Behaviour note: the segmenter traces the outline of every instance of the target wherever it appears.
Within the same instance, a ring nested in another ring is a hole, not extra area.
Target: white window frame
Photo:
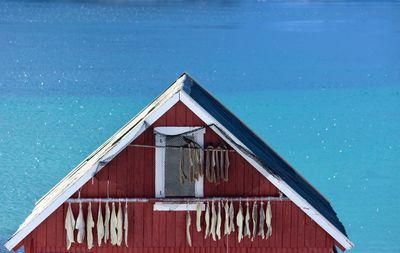
[[[155,139],[155,146],[156,144],[155,153],[155,198],[165,198],[165,148],[161,147],[166,145],[165,136],[181,134],[187,132],[198,129],[198,130],[187,135],[193,135],[196,142],[198,144],[202,147],[204,146],[204,138],[205,128],[200,127],[183,127],[169,126],[165,127],[154,127]],[[202,175],[198,180],[195,181],[195,197],[204,197],[204,180]]]

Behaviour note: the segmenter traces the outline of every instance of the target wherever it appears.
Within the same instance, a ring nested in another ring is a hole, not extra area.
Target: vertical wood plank
[[[283,206],[283,215],[282,219],[283,219],[282,238],[282,246],[285,248],[290,248],[291,238],[290,240],[292,223],[291,218],[291,206],[289,201],[284,201],[282,202]]]
[[[299,208],[298,215],[298,241],[297,239],[298,248],[303,248],[305,245],[305,221],[306,217],[305,213],[301,210]]]
[[[152,245],[153,240],[152,238],[154,237],[152,229],[153,228],[152,223],[152,219],[153,207],[152,203],[144,203],[143,205],[144,209],[143,218],[144,240],[144,247],[153,247],[153,243]]]
[[[176,219],[176,238],[175,247],[184,247],[186,243],[185,226],[185,212],[177,211],[176,213],[175,211]]]
[[[298,233],[298,207],[292,202],[290,202],[291,206],[291,237],[290,235],[291,240],[290,247],[292,248],[296,248],[297,246],[297,242],[298,236],[297,231]]]

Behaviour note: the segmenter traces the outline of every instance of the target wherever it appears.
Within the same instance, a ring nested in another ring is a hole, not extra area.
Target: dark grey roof
[[[345,229],[343,225],[338,218],[336,213],[329,202],[308,182],[269,146],[251,130],[237,117],[231,112],[187,74],[182,74],[186,76],[182,89],[196,101],[201,106],[209,113],[231,133],[245,145],[258,159],[267,170],[283,180],[294,190],[300,195],[322,215],[347,237]]]

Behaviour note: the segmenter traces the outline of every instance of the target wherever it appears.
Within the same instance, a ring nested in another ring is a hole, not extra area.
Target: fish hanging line
[[[209,128],[213,129],[213,126],[230,142],[235,146],[242,152],[253,159],[261,166],[277,179],[280,179],[280,176],[276,174],[273,170],[271,170],[269,166],[265,164],[255,155],[249,150],[240,144],[235,141],[223,130],[218,126],[213,123],[207,125],[190,130],[179,134],[171,135],[167,135],[160,133],[155,130],[155,132],[161,135],[172,137],[182,136],[197,132],[203,129]],[[182,148],[179,146],[172,146],[174,145],[168,146],[148,145],[134,144],[130,144],[126,146],[134,146],[146,148]],[[100,170],[103,167],[110,161],[115,157],[111,157],[105,160],[100,160],[94,173],[93,172],[93,176],[97,174]],[[204,148],[200,145],[192,140],[189,140],[195,144],[197,148],[202,149],[204,152],[208,148]],[[147,128],[150,125],[145,121],[144,123]],[[229,152],[236,152],[236,150],[226,150]],[[189,147],[181,147],[183,148],[187,148]]]
[[[179,136],[186,135],[199,131],[203,129],[210,128],[214,131],[213,127],[214,127],[230,142],[235,146],[242,152],[253,159],[261,166],[267,170],[270,174],[279,179],[281,177],[280,176],[270,169],[270,167],[262,162],[258,157],[249,150],[234,140],[222,129],[214,123],[212,123],[207,125],[190,130],[179,134],[172,135],[168,135],[166,136],[174,137]],[[204,148],[200,146],[200,145],[196,143],[197,146],[204,151],[208,148]],[[236,150],[226,150],[229,152],[236,152]],[[155,130],[153,130],[157,133],[161,135],[166,135],[161,133],[160,133]],[[167,146],[160,146],[160,148],[164,148]]]
[[[274,196],[260,197],[252,196],[254,197],[204,197],[182,198],[81,198],[79,199],[75,198],[71,198],[66,201],[68,203],[75,203],[100,202],[104,203],[109,202],[126,202],[124,203],[133,202],[137,202],[141,203],[150,202],[154,202],[177,203],[185,203],[210,202],[228,201],[237,202],[252,202],[257,201],[255,202],[268,201],[287,201],[290,199],[282,195],[278,197]]]

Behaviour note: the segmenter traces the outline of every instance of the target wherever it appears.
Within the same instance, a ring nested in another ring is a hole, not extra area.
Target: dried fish
[[[201,214],[202,216],[201,204],[202,203],[198,202],[196,204],[196,224],[197,232],[201,232]]]
[[[86,223],[87,237],[87,246],[89,250],[94,247],[93,242],[93,232],[92,230],[95,224],[94,221],[91,208],[91,202],[89,202],[88,207],[88,211]]]
[[[116,213],[115,207],[115,203],[113,201],[112,206],[112,208],[110,220],[110,233],[111,243],[112,245],[116,245],[118,240],[117,234],[117,230],[118,219]]]
[[[184,156],[183,149],[184,148],[180,147],[180,156],[179,173],[179,181],[181,185],[183,185],[185,180],[187,177],[184,171]]]
[[[75,227],[78,231],[77,236],[77,242],[79,243],[83,243],[85,236],[85,223],[83,215],[82,207],[82,203],[79,203],[79,213],[76,222]]]
[[[263,239],[265,238],[264,227],[265,219],[264,204],[265,203],[261,202],[259,214],[260,218],[259,216],[259,230],[258,235]]]
[[[121,246],[123,237],[123,217],[121,203],[119,202],[118,210],[117,215],[117,245],[120,246]]]
[[[103,238],[104,238],[104,224],[102,212],[101,201],[99,204],[97,218],[96,229],[97,227],[97,243],[99,247],[101,246]]]
[[[202,160],[203,155],[201,154],[203,154],[203,150],[202,149],[198,147],[196,150],[197,162],[199,176],[202,177],[204,175],[203,166],[203,158]]]
[[[128,223],[129,225],[128,216],[128,204],[126,201],[125,205],[124,220],[124,236],[125,246],[128,247]]]
[[[214,155],[216,163],[215,168],[215,174],[216,176],[215,183],[217,186],[220,182],[221,174],[220,157],[220,153],[221,149],[222,148],[218,147],[214,150],[215,155]]]
[[[219,200],[218,205],[217,220],[216,231],[216,235],[218,240],[222,239],[221,238],[221,228],[222,222],[221,207],[221,203]]]
[[[205,174],[207,179],[210,183],[212,182],[211,167],[212,163],[211,158],[212,146],[207,146],[205,156]]]
[[[230,223],[229,221],[230,228],[230,232],[235,232],[234,214],[234,210],[233,201],[231,201],[229,209],[229,215]]]
[[[229,206],[228,201],[226,201],[224,206],[225,214],[224,231],[224,235],[229,235],[231,231],[230,230],[230,226],[229,221],[230,223],[229,212]]]
[[[241,203],[240,202],[238,213],[236,217],[236,223],[238,227],[238,242],[240,243],[243,238],[243,223],[244,219],[243,215],[243,211]]]
[[[203,238],[207,238],[209,236],[210,232],[210,209],[209,202],[207,202],[207,204],[205,214],[205,222],[206,226],[205,231],[205,237]]]
[[[268,201],[266,211],[266,224],[267,226],[266,239],[272,235],[272,214],[270,201]]]
[[[249,239],[251,236],[250,225],[249,221],[250,223],[250,217],[249,204],[247,201],[246,206],[246,212],[245,221],[244,232],[244,236],[248,236]]]
[[[104,243],[108,243],[107,242],[110,238],[110,209],[109,204],[110,203],[106,202],[105,209],[105,213],[104,230]]]
[[[221,159],[223,162],[223,168],[222,166],[221,171],[224,172],[220,175],[223,175],[222,178],[225,182],[227,182],[229,178],[229,173],[228,171],[230,163],[229,160],[229,152],[226,146],[224,145],[223,144],[223,149],[221,153]]]
[[[252,210],[252,223],[253,227],[252,232],[252,236],[251,240],[253,241],[257,234],[257,225],[258,215],[257,202],[254,202]]]
[[[223,147],[220,146],[219,149],[219,154],[218,158],[219,158],[220,176],[221,180],[224,180],[225,182],[224,177],[225,177],[224,174],[225,174],[224,167],[224,151]]]
[[[186,220],[186,236],[187,242],[190,247],[192,246],[191,236],[190,233],[191,217],[189,211],[187,211]]]
[[[216,213],[214,201],[212,202],[211,215],[211,226],[210,233],[214,241],[216,241],[216,225],[217,215]]]
[[[74,237],[74,231],[73,231],[75,227],[75,218],[74,218],[71,206],[71,203],[69,203],[65,220],[66,238],[67,246],[67,250],[69,250],[72,244],[73,243],[75,242]]]
[[[189,173],[188,171],[189,177],[189,182],[192,183],[195,181],[195,173],[194,169],[193,152],[193,143],[189,143],[188,146],[189,165]]]
[[[216,175],[217,174],[216,169],[216,151],[217,150],[213,149],[211,151],[211,169],[210,167],[211,173],[211,181],[212,183],[216,183],[217,182]]]

